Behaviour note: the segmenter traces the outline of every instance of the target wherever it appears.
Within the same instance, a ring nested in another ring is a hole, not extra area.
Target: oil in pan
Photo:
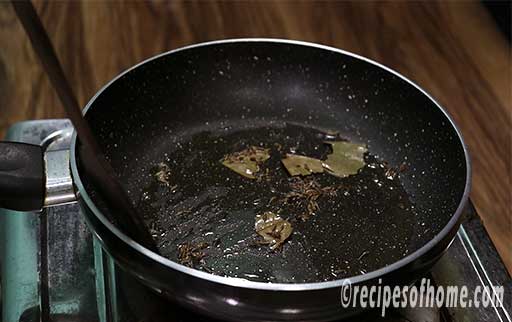
[[[418,224],[414,206],[400,182],[399,174],[405,167],[392,168],[369,152],[364,155],[365,165],[357,174],[342,178],[325,173],[291,177],[280,161],[287,152],[324,160],[332,150],[324,141],[344,139],[337,134],[291,124],[285,126],[235,130],[227,133],[199,132],[180,140],[150,172],[155,178],[143,191],[138,205],[157,242],[162,255],[180,263],[217,275],[242,278],[259,282],[298,283],[328,281],[361,274],[386,266],[402,258],[411,251],[411,238],[419,238],[415,228]],[[261,166],[261,176],[253,180],[232,171],[220,162],[225,155],[255,146],[269,150],[269,157]],[[290,223],[293,231],[281,246],[272,250],[255,231],[255,217],[266,212],[271,212]],[[313,211],[308,211],[308,199],[293,193],[303,185],[317,192]]]

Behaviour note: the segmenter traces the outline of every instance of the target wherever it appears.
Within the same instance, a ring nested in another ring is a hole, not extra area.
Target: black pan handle
[[[0,141],[0,208],[5,208],[20,211],[32,211],[42,209],[44,201],[45,182],[43,152],[42,146],[24,143]]]

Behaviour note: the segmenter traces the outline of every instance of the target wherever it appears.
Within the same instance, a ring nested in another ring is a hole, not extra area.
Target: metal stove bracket
[[[41,212],[16,212],[0,209],[0,249],[2,296],[3,300],[2,322],[63,320],[70,321],[84,318],[88,321],[98,321],[92,239],[77,204],[73,203],[46,208]],[[50,172],[48,183],[50,194],[46,204],[71,201],[69,190],[72,185],[66,177],[70,166],[58,167],[59,163],[64,162],[70,157],[68,152],[72,126],[68,119],[19,122],[10,128],[7,135],[8,140],[42,145],[47,151],[46,161]],[[67,197],[56,197],[67,190]]]
[[[458,232],[454,241],[446,253],[450,256],[443,256],[435,266],[432,271],[433,278],[438,285],[445,286],[467,286],[469,293],[468,298],[473,299],[473,292],[477,286],[487,287],[492,291],[494,286],[502,285],[505,291],[504,296],[504,303],[492,303],[487,307],[471,307],[461,308],[460,306],[446,309],[449,313],[450,321],[466,321],[493,322],[497,321],[504,322],[511,321],[510,315],[512,292],[512,281],[509,275],[473,206],[471,204],[466,211],[466,218]]]
[[[1,265],[0,270],[3,302],[2,321],[7,322],[18,321],[24,312],[34,312],[34,307],[39,308],[40,303],[39,294],[39,236],[40,226],[38,213],[28,212],[19,212],[0,209],[0,255]],[[14,124],[8,131],[6,139],[12,141],[39,144],[49,135],[58,130],[71,126],[70,122],[65,120],[44,120],[40,121],[27,121]]]
[[[43,141],[42,145],[45,149],[44,159],[46,176],[46,189],[44,205],[46,207],[71,203],[76,201],[76,197],[69,165],[70,159],[69,150],[73,129],[71,128],[67,128],[55,132]]]

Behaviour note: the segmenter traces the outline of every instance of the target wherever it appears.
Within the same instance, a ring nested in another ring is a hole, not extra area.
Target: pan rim
[[[409,264],[429,251],[444,238],[459,223],[459,219],[468,202],[471,185],[471,161],[468,149],[461,132],[448,112],[435,99],[416,83],[394,70],[382,64],[363,56],[330,46],[304,41],[274,38],[235,38],[229,39],[217,40],[193,44],[175,49],[153,56],[138,63],[121,72],[101,88],[88,102],[83,110],[84,115],[88,112],[98,97],[113,83],[132,70],[146,63],[177,52],[200,47],[231,43],[244,43],[251,42],[285,44],[317,48],[356,58],[380,68],[400,78],[418,90],[439,108],[456,132],[463,149],[466,163],[466,180],[463,194],[455,211],[446,225],[433,238],[420,248],[397,261],[389,265],[364,274],[331,281],[308,283],[269,283],[259,282],[238,278],[219,276],[194,269],[180,264],[155,253],[141,245],[123,233],[108,220],[96,206],[88,194],[81,180],[76,161],[76,132],[73,133],[70,157],[72,176],[81,198],[100,222],[111,232],[134,250],[168,268],[173,269],[185,274],[212,282],[234,287],[275,291],[299,291],[318,290],[341,287],[347,283],[356,284],[379,278]]]

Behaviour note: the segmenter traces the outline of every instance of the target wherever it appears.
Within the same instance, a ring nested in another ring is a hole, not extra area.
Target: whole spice
[[[201,243],[193,244],[189,243],[185,243],[178,245],[178,261],[182,264],[189,267],[193,267],[200,263],[206,255],[203,251],[209,245],[205,242],[199,242]]]
[[[292,154],[286,154],[285,158],[281,160],[288,172],[292,176],[297,176],[299,175],[304,176],[309,175],[315,173],[322,173],[324,170],[322,161],[317,159],[305,156]]]
[[[157,181],[166,185],[166,186],[170,186],[170,179],[171,173],[170,168],[166,163],[162,162],[158,164],[157,168],[157,172],[155,173],[155,177]]]
[[[365,164],[364,155],[367,151],[365,145],[358,144],[341,141],[327,141],[324,143],[331,145],[333,152],[327,156],[327,159],[322,163],[327,172],[339,177],[346,177],[357,173]]]
[[[224,156],[224,157],[220,162],[225,166],[235,172],[245,177],[252,179],[256,179],[255,175],[260,169],[259,165],[270,158],[269,149],[259,147],[255,146],[250,146],[250,147],[241,151],[232,153]]]
[[[284,201],[287,203],[297,202],[301,206],[306,208],[306,211],[300,214],[299,218],[305,221],[320,210],[317,200],[322,196],[335,196],[336,194],[337,187],[331,186],[321,187],[315,179],[306,179],[296,178],[295,180],[291,181],[290,186],[292,190],[285,195]]]
[[[280,249],[285,241],[292,233],[293,229],[291,225],[287,220],[283,219],[278,215],[274,213],[269,211],[262,214],[258,214],[255,219],[255,229],[257,234],[264,238],[263,240],[258,242],[261,244],[269,244],[272,251],[273,250]]]

